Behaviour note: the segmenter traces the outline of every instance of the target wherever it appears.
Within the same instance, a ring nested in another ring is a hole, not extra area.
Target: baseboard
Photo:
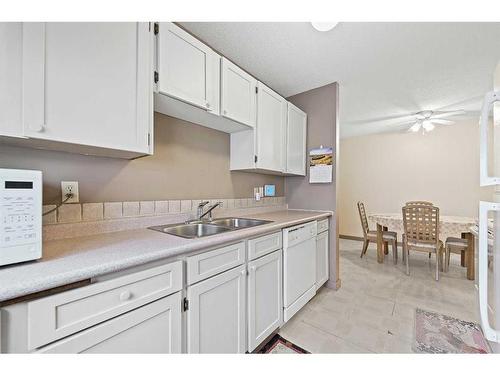
[[[338,238],[350,240],[363,241],[364,239],[363,237],[348,235],[344,235],[340,234]]]
[[[335,281],[330,281],[329,279],[325,285],[325,287],[331,289],[335,290],[339,290],[341,286],[341,279],[339,279]]]

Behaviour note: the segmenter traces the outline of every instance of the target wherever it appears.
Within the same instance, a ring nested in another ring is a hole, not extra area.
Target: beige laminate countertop
[[[244,216],[273,221],[271,223],[251,228],[237,230],[197,239],[187,239],[147,229],[148,228],[43,242],[43,258],[37,261],[16,265],[0,267],[0,302],[65,285],[150,262],[169,258],[260,235],[298,224],[331,216],[333,212],[325,211],[284,210]]]

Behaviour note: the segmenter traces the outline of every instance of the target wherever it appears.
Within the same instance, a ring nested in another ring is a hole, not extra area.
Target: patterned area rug
[[[277,334],[257,353],[262,354],[311,354],[305,350],[283,338],[278,334]]]
[[[414,352],[427,353],[489,353],[490,351],[487,341],[484,337],[480,328],[477,324],[453,318],[442,314],[430,312],[417,308],[415,318],[415,340],[413,348]]]

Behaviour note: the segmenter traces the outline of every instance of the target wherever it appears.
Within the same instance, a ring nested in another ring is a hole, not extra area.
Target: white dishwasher
[[[315,295],[316,291],[315,280],[316,282],[316,244],[317,222],[315,221],[288,228],[283,230],[284,278],[284,321],[287,321],[297,312]]]

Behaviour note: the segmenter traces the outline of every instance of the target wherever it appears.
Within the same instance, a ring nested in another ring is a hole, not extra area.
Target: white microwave
[[[42,257],[42,172],[31,170],[0,169],[0,266],[38,259]]]

